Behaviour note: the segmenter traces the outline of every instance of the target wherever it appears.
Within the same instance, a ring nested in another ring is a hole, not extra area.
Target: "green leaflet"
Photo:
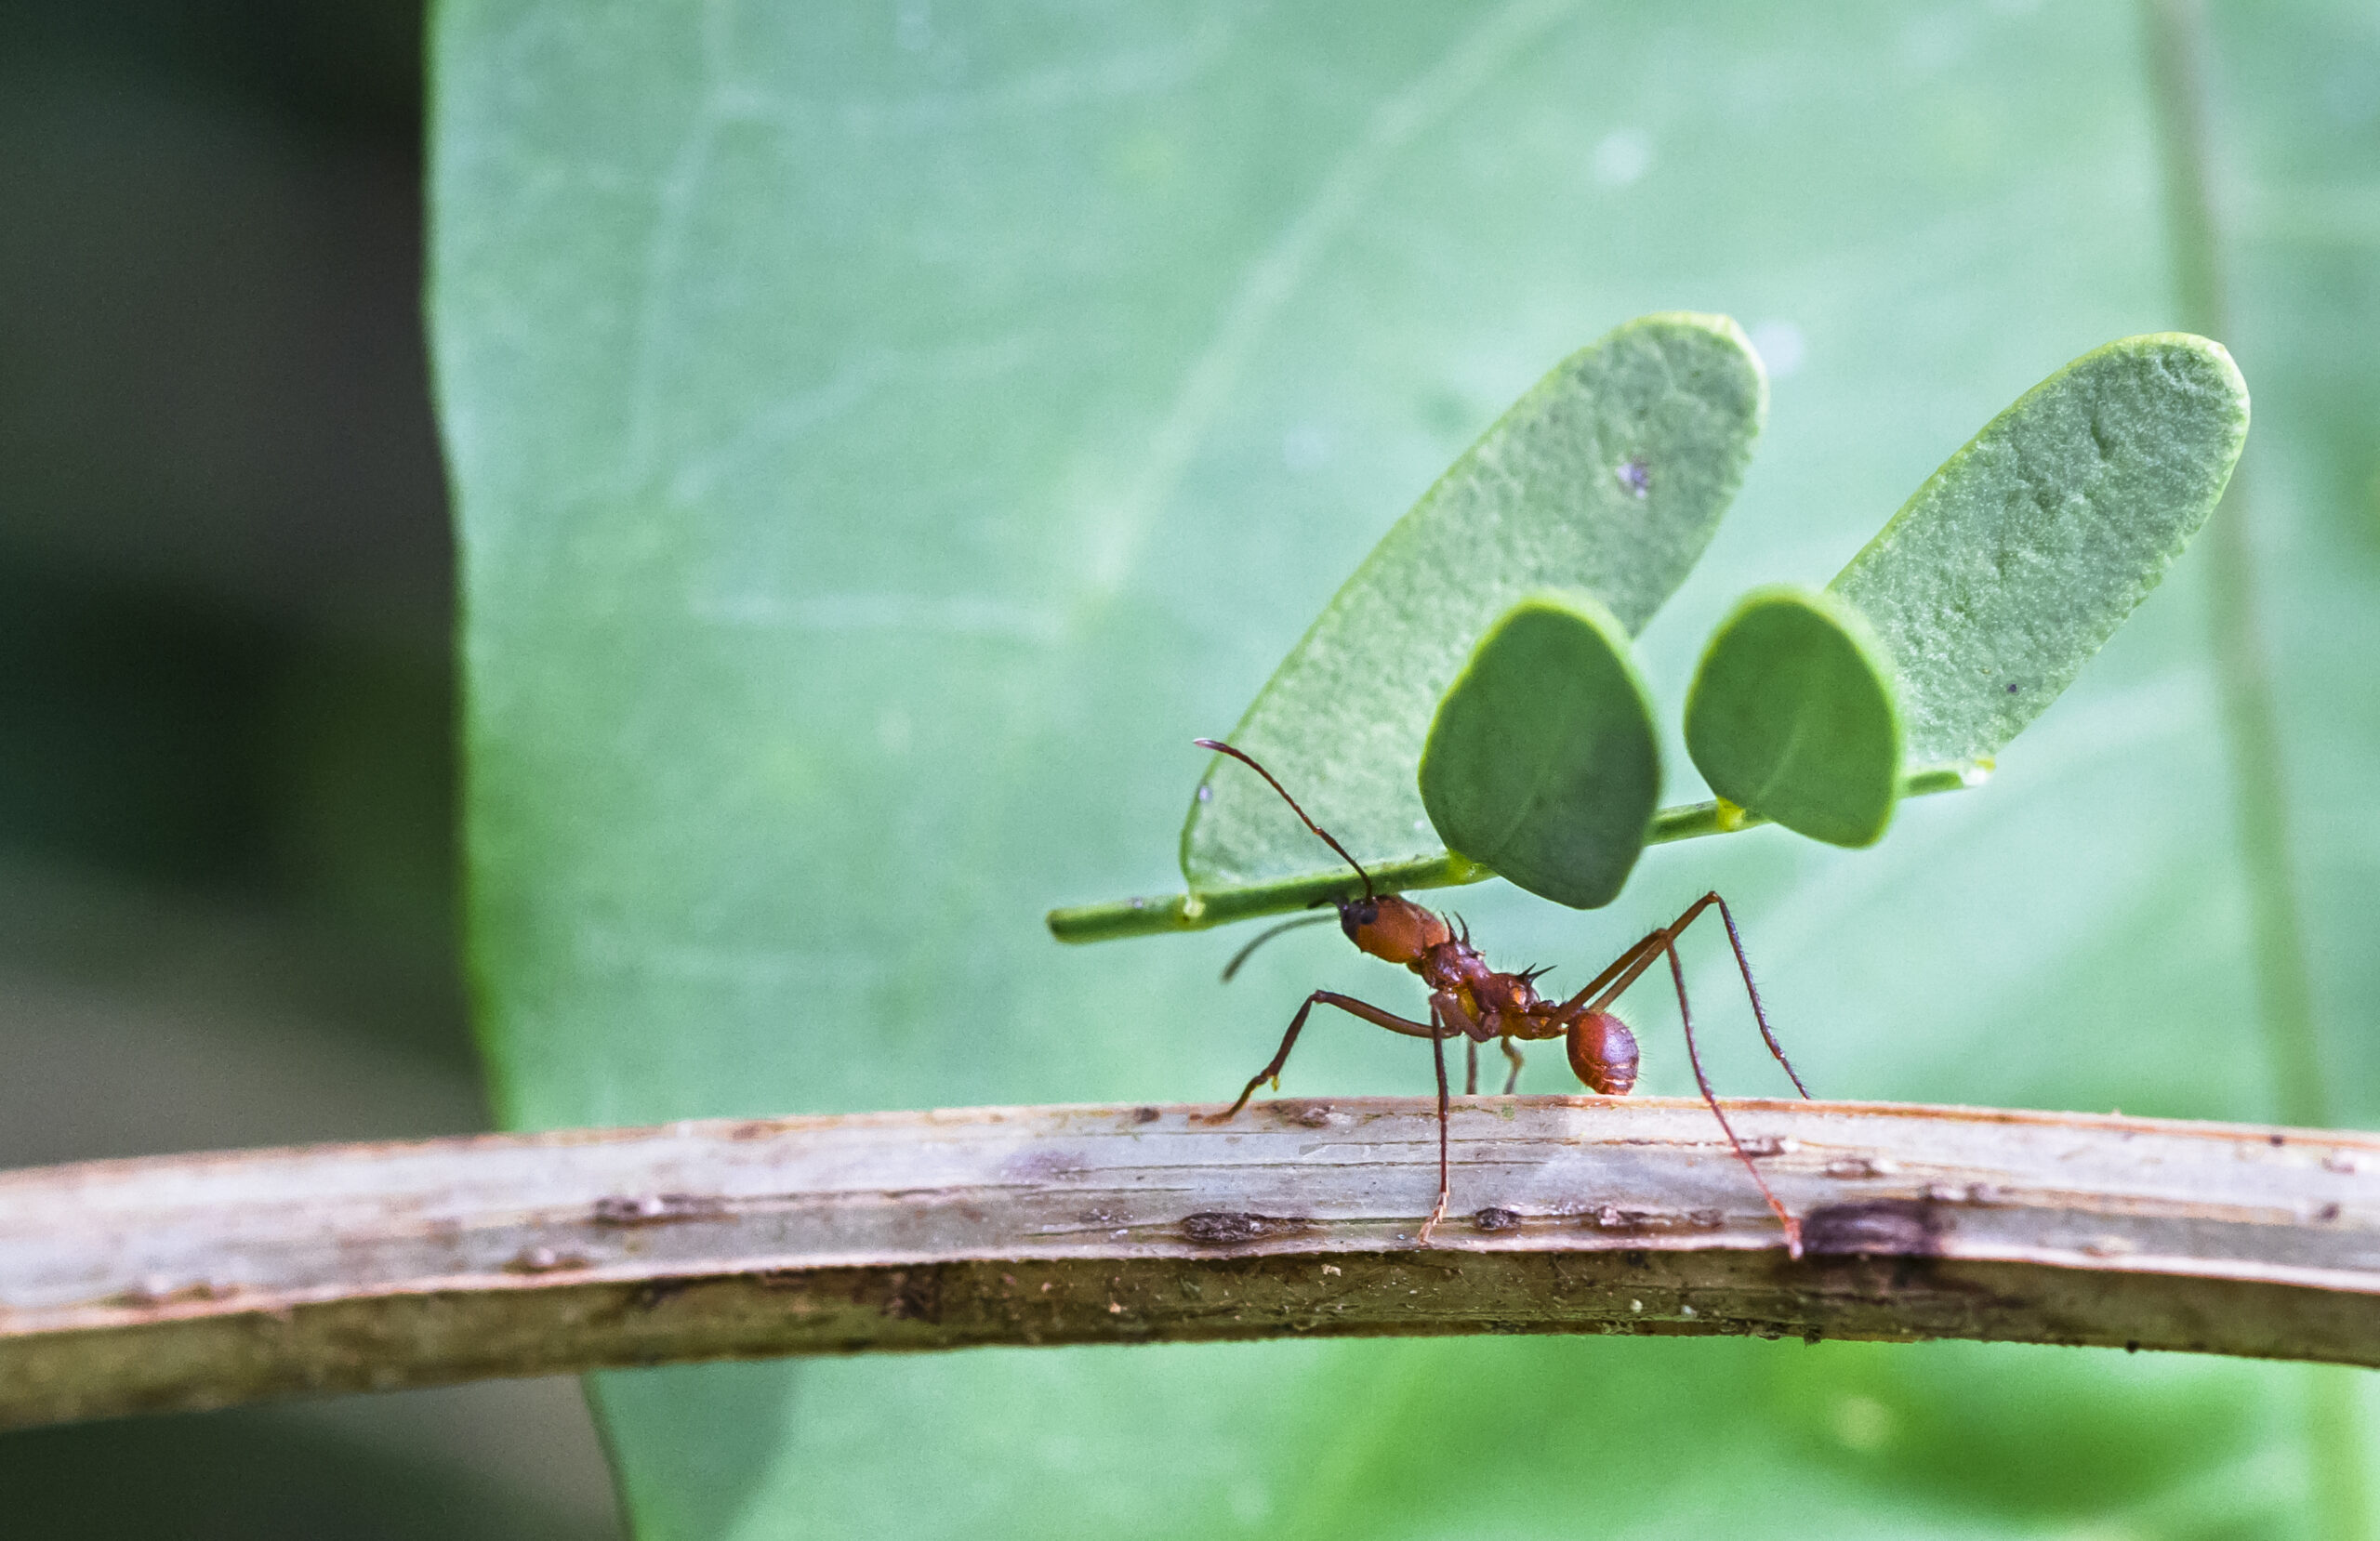
[[[1867,618],[1897,668],[1910,759],[1924,765],[1990,757],[2055,699],[2159,580],[2221,497],[2248,430],[2247,389],[2226,349],[2204,337],[2170,333],[2125,338],[2088,352],[2027,392],[1948,460],[1828,586]]]
[[[1449,849],[1542,897],[1579,908],[1598,908],[1617,897],[1646,840],[1661,781],[1651,699],[1630,655],[1627,634],[1608,610],[1588,594],[1554,591],[1529,596],[1499,619],[1481,640],[1434,717],[1417,779],[1431,823]]]
[[[1564,361],[1512,406],[1387,533],[1274,674],[1228,738],[1263,762],[1361,862],[1393,863],[1439,856],[1412,774],[1434,713],[1472,643],[1524,594],[1553,585],[1593,594],[1626,635],[1639,631],[1700,556],[1739,484],[1765,413],[1766,380],[1736,323],[1725,317],[1665,312],[1629,322]],[[1324,867],[1316,841],[1258,779],[1215,766],[1201,783],[1182,836],[1182,867],[1193,895]]]
[[[1687,700],[1688,749],[1715,793],[1752,812],[1830,844],[1865,846],[1883,836],[1905,759],[1922,766],[1988,759],[2054,700],[2162,576],[2219,500],[2245,437],[2249,409],[2244,382],[2220,345],[2185,334],[2124,338],[2084,355],[2020,398],[1940,468],[1821,595],[1772,587],[1750,594],[1712,636]]]
[[[1861,615],[1832,595],[1776,585],[1751,591],[1714,632],[1695,675],[1684,714],[1688,752],[1714,793],[1746,810],[1818,840],[1852,847],[1871,845],[1884,835],[1898,796],[1903,738],[1890,662]]]

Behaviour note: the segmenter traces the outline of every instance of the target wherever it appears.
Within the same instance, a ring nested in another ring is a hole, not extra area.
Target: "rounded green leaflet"
[[[1749,592],[1712,636],[1690,687],[1684,718],[1688,754],[1718,797],[1814,839],[1846,847],[1869,846],[1882,837],[1893,815],[1903,760],[1903,735],[1890,659],[1862,616],[1840,598],[1787,586],[1771,586]]]
[[[1586,590],[1606,606],[1627,636],[1640,629],[1693,568],[1739,485],[1765,414],[1766,378],[1742,331],[1727,317],[1676,312],[1640,316],[1564,360],[1500,417],[1382,538],[1259,692],[1228,740],[1261,758],[1368,866],[1440,857],[1411,776],[1436,705],[1461,667],[1470,643],[1527,593],[1552,586]],[[1329,867],[1328,856],[1261,781],[1215,764],[1202,782],[1182,835],[1182,871],[1198,902],[1225,889]]]
[[[1910,760],[1921,766],[1990,757],[2056,698],[2158,581],[2220,500],[2247,433],[2250,405],[2243,379],[2222,346],[2194,335],[2169,333],[2124,338],[2084,354],[2027,392],[1941,466],[1828,587],[1867,617],[1897,668]]]
[[[1501,617],[1479,642],[1437,709],[1421,757],[1418,786],[1430,821],[1448,848],[1532,892],[1575,908],[1597,908],[1616,898],[1646,843],[1659,796],[1660,773],[1651,700],[1631,657],[1627,633],[1606,605],[1582,591],[1550,591],[1527,596]]]

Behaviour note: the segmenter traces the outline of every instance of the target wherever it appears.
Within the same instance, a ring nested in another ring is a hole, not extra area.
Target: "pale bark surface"
[[[1549,1331],[2027,1340],[2380,1363],[2380,1136],[1900,1104],[1729,1102],[1778,1196],[1801,1218],[1812,1256],[1788,1260],[1775,1218],[1697,1100],[1466,1098],[1455,1112],[1454,1213],[1426,1251],[1413,1238],[1435,1192],[1436,1131],[1429,1103],[1404,1099],[1261,1102],[1222,1126],[1180,1107],[1011,1108],[740,1121],[94,1163],[0,1174],[0,1426],[229,1403],[288,1392],[361,1390],[729,1356],[1287,1336]]]

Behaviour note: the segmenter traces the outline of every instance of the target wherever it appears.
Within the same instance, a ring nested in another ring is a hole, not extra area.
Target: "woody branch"
[[[1213,1126],[1182,1106],[1012,1108],[723,1122],[92,1163],[0,1174],[0,1427],[338,1391],[716,1358],[1011,1345],[1525,1331],[2023,1340],[2380,1363],[2380,1137],[2088,1115],[1880,1104],[1731,1101],[1727,1110],[1783,1204],[1800,1218],[1810,1256],[1789,1261],[1777,1222],[1699,1100],[1463,1098],[1454,1110],[1454,1215],[1425,1250],[1413,1238],[1437,1191],[1435,1107],[1420,1100],[1277,1100]]]

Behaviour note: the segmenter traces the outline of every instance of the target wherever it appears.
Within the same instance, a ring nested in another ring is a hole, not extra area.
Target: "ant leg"
[[[1648,967],[1670,930],[1659,928],[1627,948],[1615,960],[1558,1008],[1558,1018],[1566,1022],[1589,1012],[1606,1010]]]
[[[1677,936],[1707,909],[1714,905],[1719,909],[1761,1034],[1770,1050],[1805,1100],[1811,1097],[1770,1028],[1738,930],[1724,899],[1713,889],[1693,902],[1669,926],[1657,929],[1641,939],[1560,1008],[1565,1021],[1584,1011],[1604,1011],[1646,969],[1664,948],[1672,948]],[[1591,995],[1594,1004],[1585,1005]]]
[[[1502,1040],[1502,1050],[1512,1066],[1502,1094],[1509,1097],[1514,1094],[1519,1074],[1525,1062],[1525,1057],[1508,1034]]]
[[[1714,903],[1719,911],[1747,991],[1759,1030],[1768,1047],[1805,1100],[1810,1100],[1810,1095],[1770,1028],[1738,929],[1724,898],[1714,890],[1706,894],[1704,902]]]
[[[1434,1229],[1444,1218],[1449,1200],[1449,1129],[1450,1116],[1448,1081],[1444,1051],[1445,1032],[1433,1033],[1432,1040],[1437,1085],[1439,1137],[1439,1183],[1435,1205],[1417,1235],[1417,1246],[1429,1246]],[[1438,1016],[1434,1007],[1434,1021]]]
[[[1408,1035],[1436,1037],[1435,1026],[1410,1021],[1361,1000],[1329,991],[1316,991],[1311,994],[1296,1012],[1272,1061],[1250,1081],[1233,1105],[1222,1114],[1204,1115],[1209,1122],[1226,1122],[1244,1107],[1260,1086],[1277,1079],[1313,1008],[1318,1003],[1333,1006],[1368,1021]]]
[[[1797,1260],[1803,1256],[1798,1220],[1789,1213],[1773,1193],[1755,1163],[1745,1151],[1715,1097],[1699,1060],[1693,1032],[1685,980],[1673,941],[1662,945],[1674,982],[1691,1066],[1705,1100],[1717,1119],[1732,1148],[1750,1172],[1767,1203],[1781,1222],[1790,1257]]]
[[[1458,995],[1450,992],[1439,992],[1431,997],[1435,1019],[1442,1025],[1449,1035],[1459,1034],[1466,1038],[1466,1066],[1465,1095],[1476,1095],[1478,1090],[1478,1047],[1485,1037],[1493,1036],[1493,1016],[1486,1028],[1473,1016]]]

